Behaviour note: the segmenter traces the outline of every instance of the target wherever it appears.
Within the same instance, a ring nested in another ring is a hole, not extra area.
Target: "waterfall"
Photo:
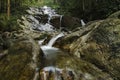
[[[47,46],[53,47],[52,46],[58,38],[62,37],[63,36],[65,35],[62,33],[60,33],[60,34],[55,37],[54,37],[48,42]]]
[[[60,30],[61,32],[62,22],[63,15],[60,15]]]
[[[50,60],[50,63],[53,64],[54,60],[54,58],[56,58],[58,52],[60,52],[58,48],[46,46],[41,46],[41,48],[44,54],[46,59]]]
[[[26,11],[31,15],[27,15],[26,17],[28,21],[28,23],[31,23],[29,24],[26,23],[27,26],[29,26],[34,30],[44,31],[51,32],[55,31],[54,28],[55,30],[54,26],[52,26],[50,22],[52,18],[53,20],[55,16],[56,17],[60,17],[60,25],[57,26],[60,26],[60,30],[61,32],[61,27],[62,19],[63,15],[60,15],[55,12],[55,10],[50,7],[46,6],[44,6],[40,8],[31,8],[27,10]]]
[[[84,26],[86,25],[84,21],[81,19],[81,25]]]
[[[50,24],[51,17],[49,17],[48,20],[48,24]]]
[[[51,62],[51,63],[55,61],[52,61],[53,60],[55,59],[53,58],[56,58],[58,52],[60,52],[58,48],[52,47],[52,46],[58,38],[62,37],[63,36],[65,35],[62,33],[60,33],[60,34],[52,38],[47,45],[45,45],[41,46],[41,48],[44,54],[46,59],[51,60]]]

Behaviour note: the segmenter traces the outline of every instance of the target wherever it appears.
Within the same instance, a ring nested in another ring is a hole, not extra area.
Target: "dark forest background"
[[[74,16],[72,17],[77,17],[81,19],[83,19],[87,22],[93,20],[103,19],[107,17],[111,14],[119,10],[120,10],[120,0],[0,0],[0,27],[3,27],[0,29],[6,30],[10,30],[8,31],[15,30],[16,28],[16,21],[21,15],[25,13],[25,10],[31,6],[38,7],[45,5],[47,5],[51,7],[56,9],[60,14]]]

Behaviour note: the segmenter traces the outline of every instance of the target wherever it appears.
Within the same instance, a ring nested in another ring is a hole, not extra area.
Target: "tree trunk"
[[[7,7],[7,11],[8,21],[10,18],[10,0],[8,0],[7,4],[8,2]]]

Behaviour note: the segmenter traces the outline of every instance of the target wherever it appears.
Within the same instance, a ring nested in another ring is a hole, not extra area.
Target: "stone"
[[[85,26],[87,27],[83,29],[81,33],[81,30],[75,31],[75,32],[68,35],[64,38],[62,42],[63,42],[62,48],[67,49],[71,55],[74,55],[85,61],[86,61],[92,64],[101,70],[101,71],[106,73],[110,75],[113,79],[118,80],[120,79],[119,75],[120,73],[119,69],[120,63],[119,65],[120,59],[120,47],[118,47],[120,43],[120,25],[120,20],[118,19],[113,18],[109,18],[104,20],[90,23]],[[67,45],[69,46],[66,48],[63,47]],[[74,39],[72,38],[76,36],[77,36],[75,40],[75,37]]]
[[[63,16],[60,22],[60,17],[62,16],[56,16],[52,18],[50,22],[51,22],[52,25],[56,28],[60,29],[60,27],[62,27],[69,30],[72,30],[76,28],[81,26],[79,19],[74,17],[67,16]]]
[[[35,71],[36,67],[41,68],[42,68],[42,64],[41,66],[42,60],[42,53],[38,45],[36,45],[36,42],[33,42],[35,41],[28,38],[24,39],[25,38],[20,38],[22,39],[17,40],[13,43],[14,44],[10,46],[8,50],[8,54],[1,59],[0,60],[0,79],[3,80],[8,80],[6,79],[13,80],[33,80],[31,79],[35,78]]]

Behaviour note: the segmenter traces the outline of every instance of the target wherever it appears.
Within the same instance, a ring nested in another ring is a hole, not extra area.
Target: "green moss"
[[[31,45],[32,47],[31,43],[22,41],[20,42],[15,42],[9,49],[7,56],[0,60],[0,68],[1,66],[0,71],[0,79],[3,80],[9,80],[7,79],[12,80],[30,80],[32,79],[34,75],[34,71],[30,66],[30,64],[32,60],[32,50]]]
[[[31,76],[33,76],[33,71],[30,67],[29,64],[31,60],[31,55],[30,57],[29,53],[22,52],[24,53],[20,54],[13,54],[15,55],[8,54],[8,56],[1,60],[0,63],[1,68],[0,69],[0,76],[2,79],[0,80],[8,80],[6,79],[13,80],[20,80],[23,78],[21,77],[26,77],[26,79],[24,79],[24,80],[28,79],[26,80],[31,80]]]

